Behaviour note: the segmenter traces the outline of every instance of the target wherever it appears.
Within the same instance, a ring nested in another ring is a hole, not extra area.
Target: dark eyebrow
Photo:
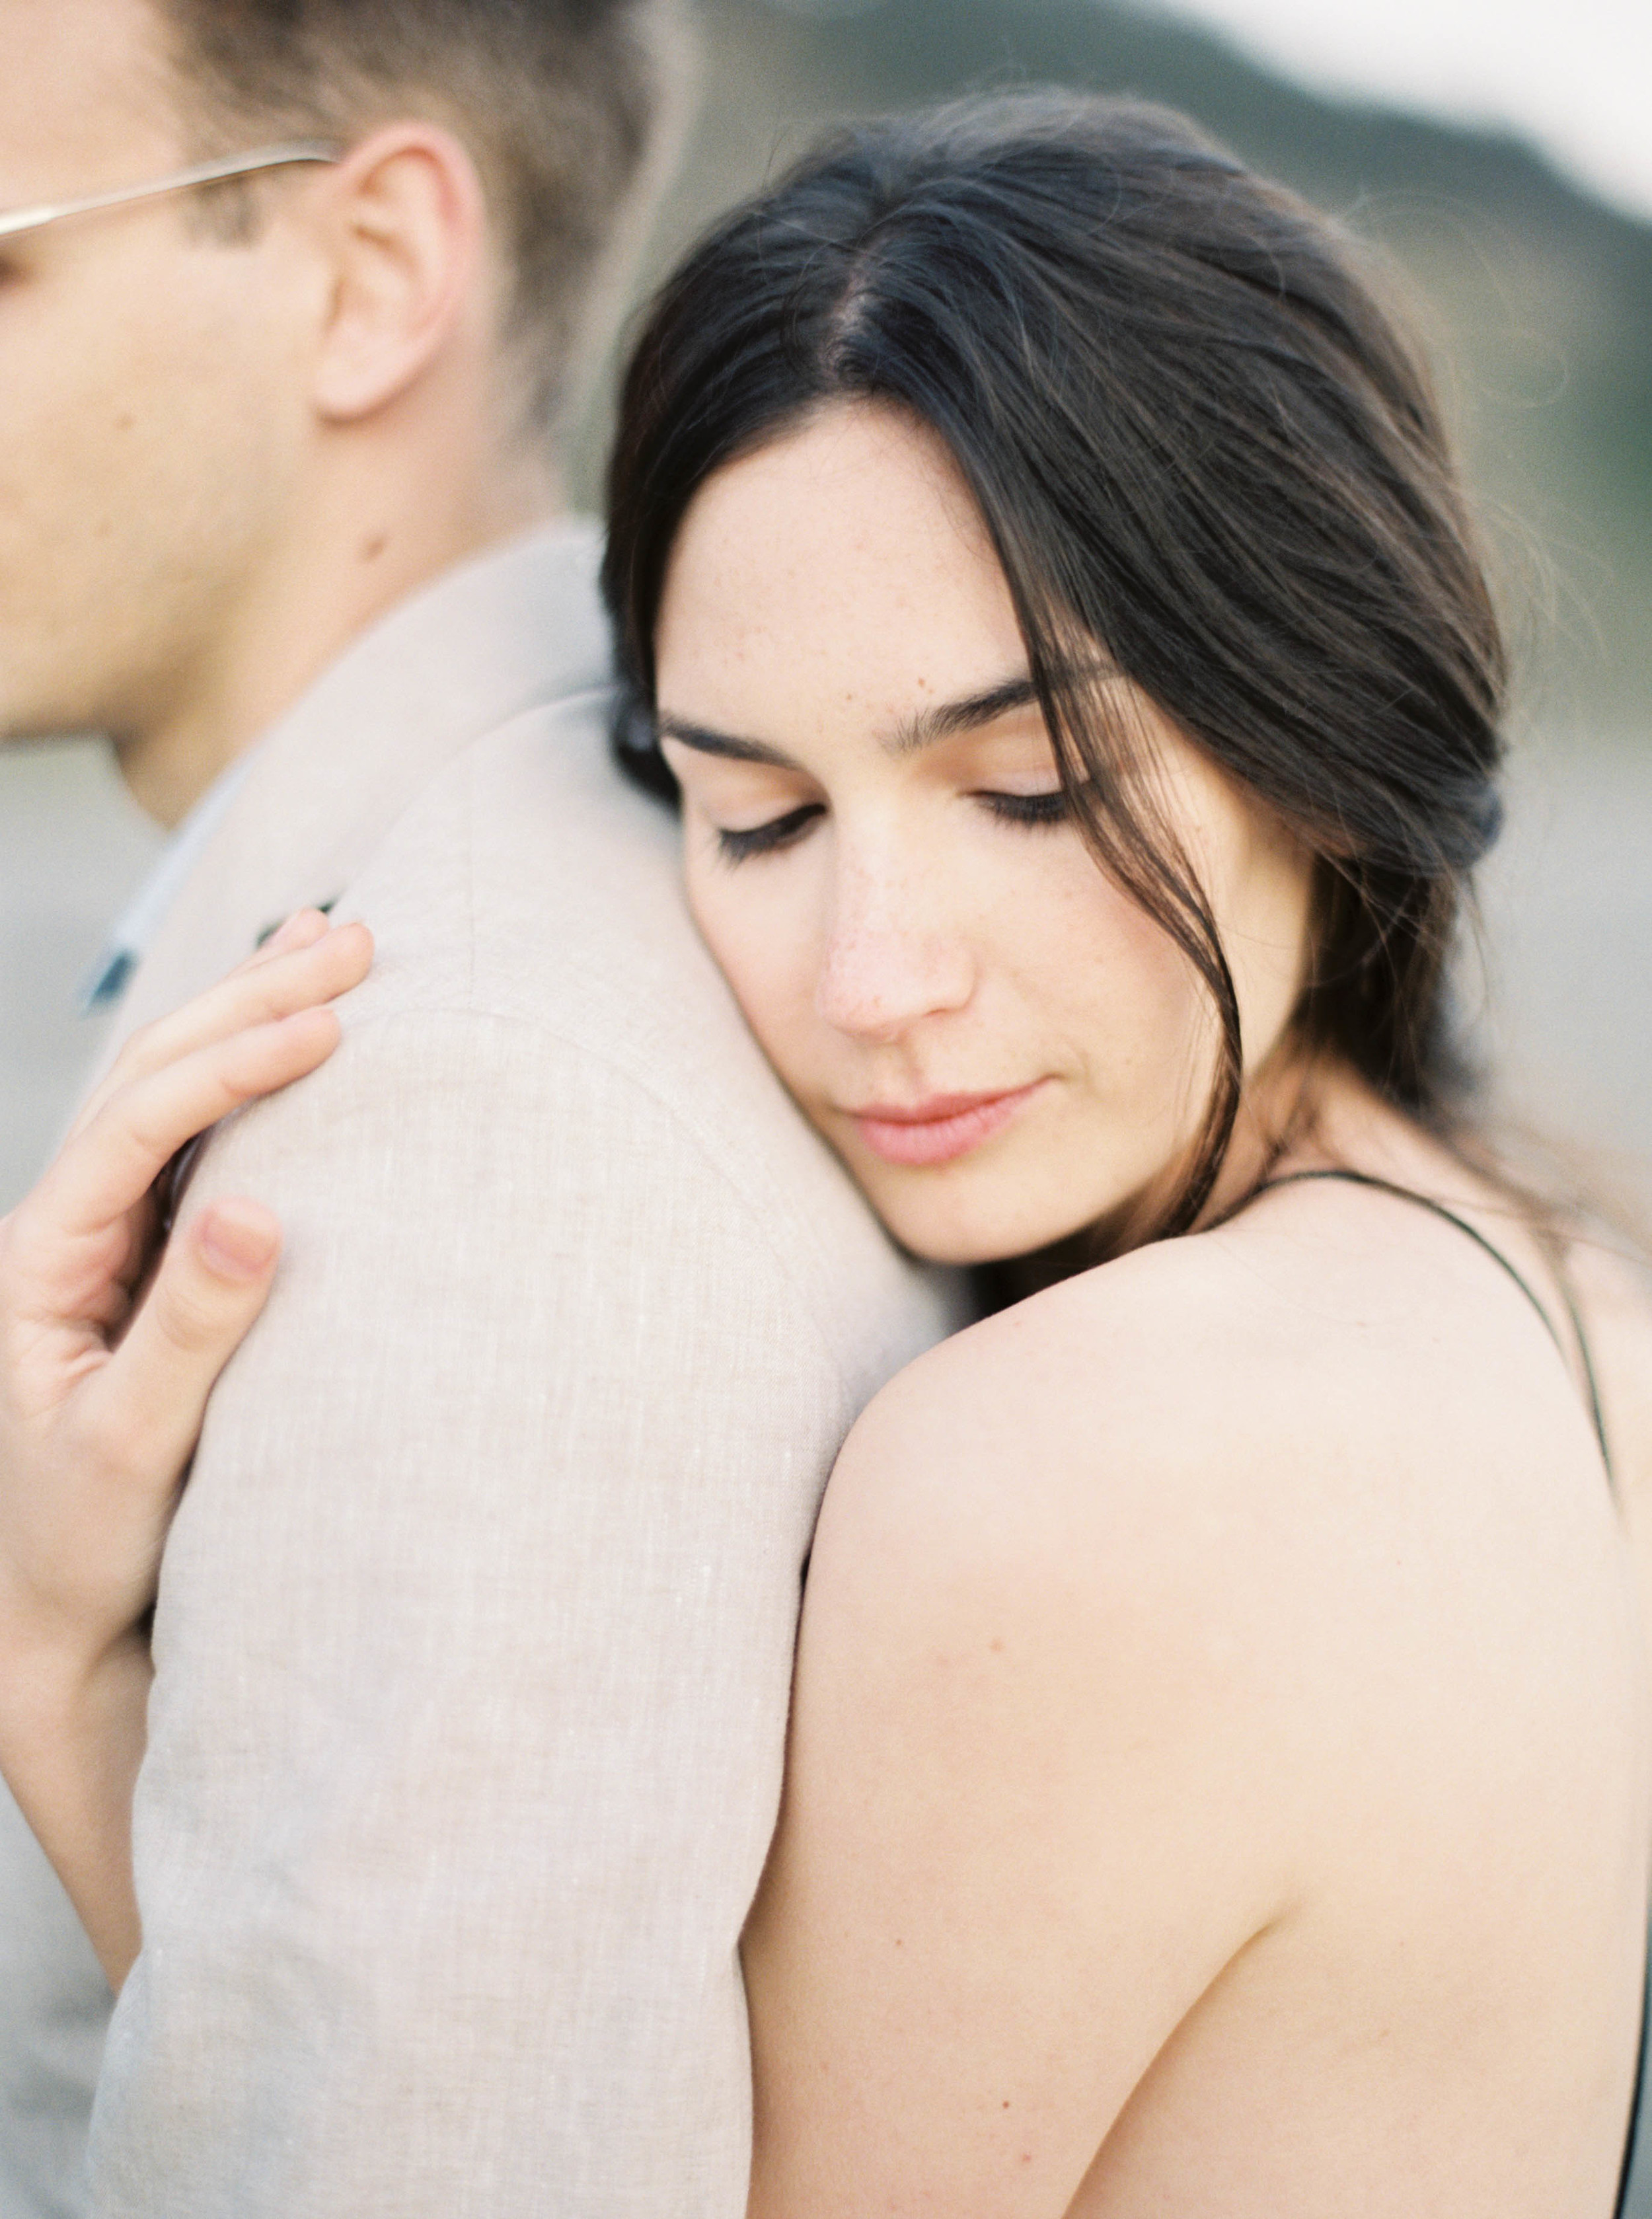
[[[944,738],[984,727],[1016,711],[1038,704],[1037,692],[1029,676],[1010,678],[980,692],[918,713],[902,725],[889,743],[892,753],[906,754]]]
[[[1023,676],[1007,680],[981,692],[920,712],[903,724],[886,744],[891,753],[904,755],[944,738],[985,726],[1012,712],[1035,704],[1038,697],[1031,679]],[[801,768],[782,751],[763,743],[727,734],[674,716],[661,715],[657,724],[658,734],[702,753],[794,771]]]
[[[760,743],[728,735],[680,718],[663,714],[657,719],[657,737],[672,739],[699,752],[736,760],[760,763],[787,770],[798,770],[801,767],[780,750]]]

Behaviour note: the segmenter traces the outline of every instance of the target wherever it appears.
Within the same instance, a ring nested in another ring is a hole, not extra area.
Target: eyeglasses
[[[334,164],[343,158],[340,147],[323,141],[298,141],[201,164],[152,182],[69,201],[0,213],[0,238],[9,238],[71,218],[275,167],[306,163]]]

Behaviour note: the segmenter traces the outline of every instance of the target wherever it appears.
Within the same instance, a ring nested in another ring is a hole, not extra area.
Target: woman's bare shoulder
[[[1103,1466],[1115,1482],[1140,1467],[1156,1486],[1174,1463],[1188,1458],[1207,1479],[1262,1445],[1287,1457],[1296,1442],[1324,1444],[1326,1425],[1342,1426],[1363,1374],[1375,1385],[1394,1351],[1370,1327],[1382,1299],[1371,1300],[1348,1271],[1274,1240],[1251,1240],[1246,1229],[1156,1244],[1079,1274],[983,1321],[935,1347],[891,1381],[864,1414],[849,1443],[856,1456],[899,1443],[909,1454],[932,1442],[943,1470],[992,1463],[1058,1489],[1070,1477],[1088,1484]]]
[[[1216,1924],[1272,1917],[1293,1888],[1345,1866],[1378,1807],[1419,1838],[1452,1807],[1444,1785],[1501,1757],[1493,1665],[1530,1634],[1539,1551],[1526,1578],[1483,1580],[1487,1512],[1452,1472],[1412,1452],[1421,1430],[1393,1384],[1409,1352],[1392,1290],[1363,1308],[1357,1288],[1337,1282],[1332,1235],[1300,1259],[1266,1239],[1196,1239],[1140,1252],[992,1318],[928,1355],[885,1389],[852,1433],[827,1493],[810,1574],[798,1682],[804,1711],[897,1751],[905,1788],[937,1810],[965,1796],[988,1760],[1094,1782],[1099,1834],[1082,1836],[1084,1858],[1124,1828],[1141,1862],[1176,1870],[1181,1901],[1206,1900]],[[1228,1816],[1234,1868],[1220,1881],[1190,1858],[1185,1816],[1220,1801]],[[1547,1683],[1560,1684],[1568,1628],[1557,1621],[1540,1661]],[[1520,1724],[1561,1738],[1529,1706]]]
[[[1574,1381],[1519,1305],[1460,1234],[1394,1215],[1362,1245],[1369,1201],[1351,1196],[1211,1234],[1147,1248],[1064,1283],[945,1343],[890,1383],[851,1434],[829,1495],[823,1537],[874,1532],[881,1554],[998,1605],[1016,1580],[1032,1608],[1055,1574],[1078,1608],[1129,1608],[1151,1594],[1162,1626],[1222,1625],[1240,1642],[1264,1619],[1301,1657],[1326,1631],[1320,1598],[1339,1597],[1335,1648],[1345,1660],[1382,1649],[1409,1565],[1458,1563],[1473,1594],[1497,1591],[1473,1576],[1491,1546],[1506,1551],[1497,1574],[1507,1592],[1539,1579],[1556,1547],[1594,1548],[1552,1476],[1562,1457],[1587,1467],[1592,1452]],[[1065,1576],[1076,1563],[1086,1567],[1082,1591]]]
[[[1157,1593],[1158,1608],[1205,1621],[1214,1608],[1236,1619],[1296,1581],[1316,1582],[1338,1539],[1321,1478],[1328,1463],[1348,1477],[1350,1504],[1362,1494],[1357,1467],[1382,1461],[1375,1443],[1357,1439],[1360,1408],[1379,1398],[1382,1367],[1334,1305],[1306,1306],[1287,1272],[1259,1268],[1240,1244],[1198,1239],[1146,1249],[1079,1276],[981,1322],[925,1355],[883,1390],[850,1435],[829,1491],[821,1541],[875,1547],[882,1562],[922,1564],[921,1578],[978,1590],[995,1609],[1018,1582],[1032,1609],[1077,1563],[1087,1568],[1073,1607],[1084,1612]]]
[[[1047,2116],[1049,2057],[1081,2058],[1084,2098],[1106,2126],[1173,2028],[1240,1950],[1287,1918],[1327,1867],[1339,1755],[1366,1737],[1312,1654],[1334,1636],[1290,1626],[1278,1594],[1307,1595],[1311,1581],[1277,1576],[1280,1519],[1245,1520],[1244,1463],[1266,1453],[1266,1425],[1252,1408],[1221,1460],[1209,1457],[1213,1419],[1184,1408],[1195,1368],[1163,1358],[1172,1326],[1192,1343],[1216,1332],[1227,1306],[1183,1256],[1147,1252],[1033,1299],[954,1338],[891,1383],[854,1428],[826,1494],[804,1609],[782,1831],[746,1957],[762,2024],[793,2013],[801,1992],[873,2081],[884,2085],[943,2022],[981,2054],[1034,2027],[1035,2084],[946,2058],[950,2085],[992,2087],[991,2118]],[[1224,1369],[1238,1392],[1241,1360],[1215,1350],[1204,1372]]]

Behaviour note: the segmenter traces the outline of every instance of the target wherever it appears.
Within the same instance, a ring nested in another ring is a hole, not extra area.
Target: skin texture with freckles
[[[902,1240],[926,1257],[965,1263],[1028,1252],[1128,1206],[1192,1136],[1210,1081],[1214,1033],[1180,956],[1126,894],[1102,876],[1073,825],[1008,820],[981,796],[1054,799],[1059,781],[1035,704],[918,747],[897,742],[924,712],[1028,675],[1012,606],[977,515],[938,442],[885,411],[844,408],[722,473],[704,489],[684,522],[663,602],[658,650],[663,745],[685,791],[686,871],[694,914],[768,1054]],[[1158,752],[1170,805],[1221,917],[1257,1060],[1277,1036],[1296,994],[1307,899],[1307,860],[1133,690],[1115,681],[1102,702],[1140,723]],[[1022,1110],[986,1142],[941,1165],[893,1165],[870,1143],[855,1111],[1032,1089]],[[717,832],[757,825],[819,807],[787,847],[736,861],[720,851]],[[728,760],[670,737],[690,730],[759,740],[792,766]]]
[[[1608,2219],[1624,2144],[1644,1961],[1652,1732],[1644,1645],[1652,1404],[1643,1306],[1580,1269],[1602,1343],[1642,1354],[1606,1366],[1621,1524],[1575,1376],[1522,1296],[1462,1234],[1392,1197],[1321,1184],[1265,1196],[1228,1221],[1077,1273],[959,1336],[903,1374],[861,1418],[833,1475],[810,1564],[782,1824],[745,1943],[758,2092],[753,2219],[968,2211],[972,2219]],[[1214,1031],[1189,969],[1065,823],[1005,585],[958,476],[935,438],[886,409],[836,406],[727,468],[701,488],[675,544],[656,643],[661,741],[683,788],[685,868],[695,917],[780,1075],[904,1242],[953,1262],[1019,1256],[1128,1214],[1174,1181],[1209,1087]],[[1342,1163],[1451,1203],[1560,1307],[1550,1261],[1506,1200],[1339,1068],[1303,1060],[1289,1024],[1307,958],[1308,863],[1290,839],[1133,690],[1111,681],[1099,697],[1140,748],[1220,928],[1245,1019],[1247,1090],[1216,1206],[1243,1195],[1282,1135],[1281,1172]]]

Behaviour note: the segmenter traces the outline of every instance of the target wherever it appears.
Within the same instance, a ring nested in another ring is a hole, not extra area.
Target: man
[[[97,983],[127,1031],[214,978],[295,906],[337,902],[374,924],[382,955],[326,1072],[220,1135],[196,1177],[271,1203],[288,1232],[276,1294],[216,1395],[165,1569],[135,1861],[146,1944],[109,2031],[84,2182],[79,2164],[108,1993],[15,1809],[0,1831],[0,2214],[16,2219],[90,2209],[121,2219],[525,2219],[528,2214],[730,2216],[743,2210],[749,2104],[736,1943],[775,1814],[798,1576],[825,1467],[860,1403],[944,1325],[939,1296],[898,1261],[763,1067],[680,909],[668,822],[609,773],[593,533],[558,517],[550,435],[626,207],[649,169],[668,47],[655,0],[0,0],[0,732],[107,730],[135,792],[183,840]]]

